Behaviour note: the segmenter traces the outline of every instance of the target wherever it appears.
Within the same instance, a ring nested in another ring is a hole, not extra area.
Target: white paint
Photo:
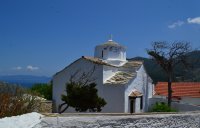
[[[38,113],[34,112],[32,113],[30,113],[17,116],[7,117],[0,119],[0,128],[31,128],[37,124],[41,122],[41,118],[44,116]]]
[[[127,61],[118,60],[112,59],[107,59],[109,60],[104,60],[104,62],[108,63],[115,66],[123,66]]]
[[[200,111],[200,106],[188,103],[180,102],[172,102],[171,105],[172,108],[180,112],[195,111]],[[163,102],[167,104],[167,100],[166,97],[161,97],[155,96],[157,97],[153,96],[155,97],[149,99],[149,108],[147,109],[151,110],[153,105],[157,102]]]
[[[64,102],[61,99],[61,94],[66,94],[66,83],[69,82],[70,78],[75,72],[79,71],[79,72],[76,77],[77,79],[83,72],[87,73],[87,72],[92,70],[94,66],[95,66],[95,72],[94,72],[92,77],[96,79],[95,83],[99,84],[100,81],[101,83],[103,79],[102,76],[102,67],[101,65],[94,65],[93,63],[82,58],[80,58],[72,64],[60,72],[58,74],[54,75],[53,80],[53,102],[55,105],[53,109],[54,112],[57,112],[59,103],[60,104]],[[66,111],[69,112],[74,112],[74,109],[70,108]]]
[[[103,82],[104,82],[109,79],[117,73],[118,69],[119,68],[107,66],[103,66]]]
[[[152,85],[152,80],[150,80],[148,75],[147,75],[145,70],[143,66],[141,66],[141,68],[137,71],[137,75],[135,79],[130,82],[126,87],[125,94],[125,110],[123,111],[128,112],[130,112],[130,106],[129,95],[132,91],[137,90],[143,94],[143,107],[140,111],[140,98],[136,98],[135,107],[135,111],[136,113],[141,112],[147,111],[148,109],[148,99],[152,97],[153,93],[152,92],[153,90],[152,89],[153,83]]]
[[[124,111],[124,85],[111,85],[103,84],[105,85],[101,84],[103,85],[98,86],[98,90],[99,94],[102,98],[104,98],[107,103],[105,107],[102,110],[102,112],[105,112],[118,113],[118,112],[123,113]]]
[[[184,103],[196,105],[200,106],[200,98],[186,97],[181,97],[180,103]]]
[[[126,52],[125,48],[124,48],[118,44],[116,45],[118,46],[110,45],[108,44],[113,42],[112,41],[108,41],[107,44],[108,45],[99,45],[95,47],[95,52],[94,57],[100,58],[101,59],[110,64],[117,66],[121,66],[125,63],[127,62],[126,59]],[[115,43],[114,41],[113,43]]]
[[[116,45],[117,49],[113,50],[115,46],[114,47],[112,43],[112,46],[106,45],[101,45],[96,47],[95,50],[95,57],[102,59],[106,62],[110,64],[117,65],[117,67],[102,65],[96,64],[90,61],[83,58],[81,58],[76,61],[55,75],[54,74],[53,81],[53,94],[54,112],[58,112],[58,105],[64,102],[61,99],[61,95],[64,94],[66,95],[66,83],[69,82],[70,78],[75,72],[79,71],[77,78],[84,72],[86,73],[90,71],[93,67],[95,67],[95,71],[91,77],[92,80],[94,77],[95,81],[93,81],[97,84],[98,94],[100,97],[104,98],[107,103],[105,107],[102,108],[102,112],[111,112],[115,113],[124,112],[130,112],[129,95],[130,94],[132,90],[136,89],[142,93],[143,95],[143,107],[140,111],[140,98],[137,98],[136,101],[135,108],[135,112],[140,112],[147,111],[148,107],[148,98],[151,98],[153,92],[152,81],[146,73],[146,72],[143,66],[141,66],[139,70],[137,72],[137,76],[131,80],[125,85],[115,85],[105,84],[105,81],[112,77],[116,72],[120,71],[124,71],[128,70],[120,66],[127,62],[126,59],[126,52],[124,48],[118,48],[121,46]],[[68,108],[66,112],[75,112],[73,108]],[[134,71],[136,69],[129,69]],[[102,55],[102,49],[103,51],[103,58]]]
[[[147,75],[144,70],[143,66],[138,70],[138,74],[136,78],[126,85],[111,85],[103,84],[104,79],[105,79],[110,76],[109,75],[113,74],[118,70],[113,67],[110,67],[110,70],[108,66],[98,65],[86,60],[82,58],[80,59],[79,59],[68,67],[53,77],[53,101],[55,105],[54,112],[57,112],[59,103],[60,104],[64,102],[62,101],[61,100],[61,94],[66,94],[66,87],[65,89],[66,84],[69,80],[71,75],[75,73],[76,71],[80,70],[80,74],[84,72],[87,72],[95,66],[95,70],[92,77],[95,78],[95,83],[97,83],[97,87],[99,96],[103,98],[104,98],[107,103],[107,104],[102,110],[102,112],[130,112],[128,94],[134,89],[136,89],[140,91],[144,95],[143,106],[144,106],[142,110],[140,110],[140,100],[141,99],[137,98],[136,103],[136,108],[135,112],[139,112],[146,111],[145,107],[147,106],[148,98],[152,97],[152,93],[151,86],[153,85],[148,82],[147,84]],[[66,112],[75,112],[73,108],[69,108]],[[149,89],[149,90],[144,91],[147,87],[148,85]]]
[[[103,67],[105,68],[107,68],[102,65],[98,65],[81,58],[71,65],[53,77],[53,101],[55,105],[54,108],[54,112],[58,112],[58,105],[64,102],[61,99],[61,94],[66,94],[66,87],[65,89],[66,84],[69,80],[71,75],[75,73],[77,70],[81,70],[80,71],[79,75],[84,72],[87,72],[95,66],[95,70],[93,74],[92,78],[95,78],[95,82],[97,85],[98,93],[100,97],[104,98],[107,103],[105,107],[103,108],[102,112],[124,112],[124,86],[122,85],[118,85],[114,86],[110,85],[104,85],[103,82]],[[69,108],[66,112],[75,112],[73,108]]]
[[[172,101],[175,102],[176,102],[184,104],[188,104],[195,105],[199,106],[200,104],[200,98],[196,97],[180,97],[180,99],[178,99],[172,98]],[[163,99],[165,100],[168,98],[166,96],[158,95],[154,95],[153,98]]]

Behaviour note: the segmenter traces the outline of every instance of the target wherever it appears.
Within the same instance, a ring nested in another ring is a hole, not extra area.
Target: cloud
[[[175,22],[173,24],[169,25],[168,24],[168,28],[173,29],[173,28],[182,26],[184,23],[183,21],[179,21]]]
[[[25,68],[30,71],[38,70],[39,68],[40,67],[36,67],[29,65]]]
[[[18,67],[14,67],[13,70],[19,70],[17,71],[22,70],[22,67],[20,66],[16,66]]]
[[[189,24],[200,24],[200,17],[197,17],[193,18],[188,18],[187,21]]]

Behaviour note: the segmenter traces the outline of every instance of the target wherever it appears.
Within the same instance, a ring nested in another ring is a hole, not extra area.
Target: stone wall
[[[180,112],[193,111],[200,111],[200,106],[197,106],[190,104],[178,103],[174,102],[173,104],[172,102],[172,108],[173,108],[179,111]]]
[[[49,100],[45,101],[41,101],[39,106],[38,111],[42,113],[52,113],[52,101],[47,101]]]
[[[192,105],[193,104],[180,103],[176,102],[172,102],[171,107],[172,105],[172,108],[180,112],[193,111],[200,111],[200,106]],[[150,98],[149,103],[149,110],[151,110],[152,106],[157,102],[165,102],[167,105],[167,99],[161,98],[156,98],[158,97],[154,98]]]

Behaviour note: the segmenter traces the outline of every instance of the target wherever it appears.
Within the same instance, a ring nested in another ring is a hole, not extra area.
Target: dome
[[[108,41],[102,44],[96,46],[99,47],[107,47],[108,45],[108,47],[112,46],[124,49],[125,51],[125,47],[112,40],[108,40]]]
[[[105,62],[110,64],[113,65],[118,66],[124,64],[126,61],[126,48],[123,46],[110,39],[106,42],[102,44],[96,46],[95,49],[94,57],[101,59]]]

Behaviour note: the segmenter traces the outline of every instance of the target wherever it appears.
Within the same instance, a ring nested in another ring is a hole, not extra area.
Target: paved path
[[[200,113],[185,113],[183,114],[164,114],[144,115],[128,115],[124,116],[97,115],[64,115],[64,117],[45,117],[43,118],[41,123],[35,126],[34,128],[200,128]]]

